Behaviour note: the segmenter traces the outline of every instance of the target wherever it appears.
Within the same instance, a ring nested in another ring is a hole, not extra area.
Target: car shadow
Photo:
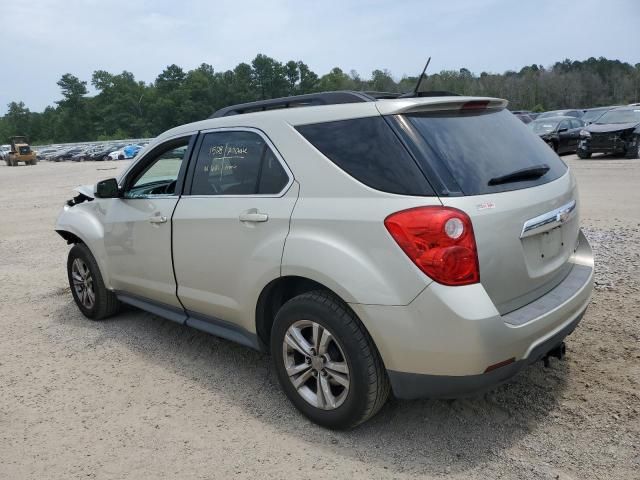
[[[533,430],[558,408],[558,401],[566,387],[570,367],[568,363],[553,361],[551,368],[545,369],[540,362],[524,370],[514,380],[478,397],[454,400],[400,401],[392,398],[379,414],[364,424],[350,431],[331,431],[313,424],[294,409],[280,389],[269,356],[130,307],[111,319],[98,322],[87,321],[79,312],[73,303],[69,302],[52,314],[54,322],[71,328],[65,330],[78,333],[73,342],[80,349],[86,341],[87,347],[114,341],[157,365],[162,366],[242,408],[245,413],[275,430],[314,448],[318,456],[347,457],[368,463],[375,463],[394,473],[433,475],[464,472],[507,450]]]

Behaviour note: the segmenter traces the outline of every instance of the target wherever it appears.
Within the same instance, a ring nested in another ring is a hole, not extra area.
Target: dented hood
[[[625,123],[603,124],[591,124],[583,128],[586,130],[593,133],[604,133],[621,131],[625,130],[632,129],[639,125],[637,122],[632,122],[630,123]]]

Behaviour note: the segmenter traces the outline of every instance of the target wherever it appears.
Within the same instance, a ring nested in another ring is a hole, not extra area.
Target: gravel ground
[[[84,320],[72,301],[64,271],[68,246],[51,230],[55,217],[74,186],[115,175],[125,162],[40,164],[34,167],[0,168],[0,320],[0,478],[262,478],[445,478],[462,479],[499,478],[583,479],[640,478],[640,274],[640,162],[600,157],[581,162],[573,156],[563,158],[572,166],[581,187],[583,225],[597,255],[596,287],[593,302],[578,330],[568,340],[568,356],[565,362],[553,361],[549,369],[534,364],[510,383],[478,398],[452,401],[390,401],[378,416],[354,431],[336,433],[314,426],[297,413],[281,393],[267,356],[131,308],[104,322]]]

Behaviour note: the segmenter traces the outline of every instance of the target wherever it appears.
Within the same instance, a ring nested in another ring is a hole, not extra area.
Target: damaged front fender
[[[92,253],[100,268],[105,284],[109,288],[109,279],[104,242],[104,227],[103,222],[105,213],[103,207],[94,197],[92,186],[74,189],[79,194],[67,201],[62,211],[57,218],[54,229],[68,243],[84,243]]]

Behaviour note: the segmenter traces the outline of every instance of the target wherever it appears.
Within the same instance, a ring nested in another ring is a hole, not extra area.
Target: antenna
[[[431,60],[431,57],[429,57],[423,70],[414,89],[414,95],[412,96],[418,96],[418,94],[419,88],[425,76],[425,73],[428,67]]]

